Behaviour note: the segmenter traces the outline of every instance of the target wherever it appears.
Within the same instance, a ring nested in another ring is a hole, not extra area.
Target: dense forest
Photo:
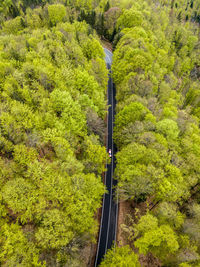
[[[2,0],[0,6],[0,164],[0,265],[5,267],[24,266],[87,266],[89,256],[85,252],[90,243],[95,241],[99,226],[94,214],[101,205],[102,196],[105,191],[100,175],[105,171],[106,149],[104,145],[106,106],[106,93],[108,74],[104,60],[104,54],[100,38],[111,42],[114,50],[114,58],[112,73],[117,92],[117,113],[115,121],[114,138],[118,148],[115,177],[118,181],[117,191],[120,201],[130,203],[133,212],[125,215],[126,223],[121,225],[126,241],[126,246],[119,246],[109,251],[100,266],[126,267],[149,266],[178,266],[183,267],[200,266],[200,80],[200,31],[200,0],[186,0],[73,0]]]
[[[118,190],[121,200],[126,200],[138,207],[127,217],[127,224],[123,226],[127,241],[142,261],[141,255],[154,259],[154,263],[146,266],[199,266],[200,262],[200,193],[199,189],[200,177],[200,131],[199,127],[200,113],[200,82],[199,17],[200,1],[148,1],[138,0],[128,4],[118,19],[116,25],[116,38],[118,38],[114,54],[113,75],[117,88],[117,111],[114,137],[118,146],[116,174],[118,181]]]
[[[21,2],[3,1],[1,10],[5,15],[0,32],[0,129],[0,229],[0,266],[67,266],[84,266],[85,256],[81,252],[88,243],[94,241],[98,226],[97,222],[94,218],[94,214],[101,204],[101,199],[105,190],[100,177],[105,168],[106,150],[103,144],[105,127],[104,120],[106,108],[107,71],[104,59],[104,52],[97,35],[87,23],[76,20],[70,21],[67,8],[61,4],[45,5],[32,9]]]

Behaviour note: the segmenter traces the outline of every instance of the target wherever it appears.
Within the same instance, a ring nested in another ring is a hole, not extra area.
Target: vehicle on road
[[[111,159],[112,155],[112,152],[110,148],[108,152],[109,152],[109,156]]]

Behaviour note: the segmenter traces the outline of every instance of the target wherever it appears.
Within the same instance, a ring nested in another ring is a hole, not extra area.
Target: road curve
[[[111,248],[115,244],[116,238],[117,223],[118,211],[118,204],[114,201],[114,197],[115,191],[114,187],[116,184],[116,180],[113,179],[113,175],[115,167],[115,159],[116,147],[113,141],[113,129],[116,103],[115,98],[116,91],[111,76],[112,53],[108,49],[104,48],[105,54],[106,55],[105,59],[109,73],[108,89],[107,93],[108,97],[108,104],[107,127],[107,151],[111,148],[112,154],[111,163],[106,165],[107,169],[105,176],[105,183],[108,193],[104,194],[103,201],[101,222],[96,256],[95,263],[95,267],[99,265],[101,261],[107,250]]]

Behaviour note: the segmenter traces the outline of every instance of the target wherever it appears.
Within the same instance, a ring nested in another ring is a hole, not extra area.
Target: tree
[[[6,33],[11,34],[16,34],[20,31],[23,30],[25,25],[24,26],[24,21],[22,17],[19,16],[14,19],[10,20],[9,20],[4,23],[3,31]]]
[[[157,183],[156,192],[156,198],[159,200],[178,201],[176,200],[180,201],[181,198],[187,198],[189,195],[188,189],[186,181],[184,181],[180,169],[179,169],[171,164],[167,164],[164,169],[165,171],[163,175],[161,180]]]
[[[144,165],[138,164],[134,164],[136,165],[126,166],[124,172],[120,177],[118,184],[118,190],[119,194],[122,199],[126,199],[130,198],[136,200],[134,201],[145,200],[148,195],[152,194],[153,190],[153,184],[151,178],[150,176],[149,178],[149,169]],[[116,174],[118,178],[117,172],[116,170]]]
[[[176,140],[179,134],[179,131],[178,126],[176,122],[170,119],[164,119],[158,122],[156,127],[158,132],[163,134],[168,140]]]
[[[138,238],[134,243],[134,245],[138,248],[140,253],[144,253],[145,254],[149,251],[162,260],[165,260],[167,255],[170,253],[173,254],[178,250],[179,246],[176,235],[172,229],[169,225],[164,225],[158,226],[158,221],[152,215],[148,214],[140,218],[138,225],[136,225],[137,237],[138,235],[142,236]],[[147,223],[148,220],[148,225]]]
[[[117,166],[115,172],[117,179],[118,177],[119,182],[118,186],[121,197],[126,199],[129,198],[139,200],[144,200],[147,196],[151,194],[156,193],[156,197],[161,197],[161,193],[159,187],[165,180],[165,174],[163,170],[163,165],[165,165],[167,161],[166,154],[160,156],[157,150],[147,148],[143,145],[133,142],[127,146],[123,147],[123,149],[117,153],[116,157],[117,159]],[[175,183],[178,196],[182,192],[178,187],[178,183],[176,184],[176,180],[171,183]],[[164,191],[162,197],[164,197],[171,193]]]
[[[65,17],[66,17],[67,13],[66,14],[66,9],[63,5],[59,4],[53,4],[55,5],[50,5],[48,6],[48,10],[49,20],[51,24],[52,22],[52,25],[56,25],[58,22],[62,22]]]
[[[119,112],[116,116],[115,123],[115,128],[114,137],[117,141],[117,139],[120,135],[120,131],[126,126],[130,123],[133,123],[137,121],[142,121],[149,112],[150,114],[150,111],[140,103],[136,102],[132,102],[132,103],[124,107],[124,109]]]
[[[133,9],[125,10],[123,13],[119,18],[117,23],[119,28],[130,28],[136,26],[140,26],[142,25],[143,17],[142,13],[139,11],[132,8]]]
[[[14,151],[13,156],[14,156],[14,160],[18,165],[19,166],[24,169],[29,163],[37,159],[37,151],[33,148],[28,148],[24,145],[23,144],[19,144],[14,147]]]
[[[33,243],[27,239],[22,230],[17,224],[12,224],[10,225],[6,223],[1,228],[1,243],[2,249],[0,254],[0,258],[1,262],[7,266],[13,267],[17,265],[20,266],[25,266],[30,267],[28,266],[44,267],[46,266],[45,262],[41,262],[39,259],[39,251]]]
[[[161,202],[156,208],[154,212],[154,214],[158,219],[161,224],[166,224],[168,223],[172,228],[176,229],[180,229],[180,226],[181,228],[184,222],[185,216],[185,215],[178,210],[178,206],[176,204],[165,202]]]
[[[113,266],[120,267],[137,267],[141,266],[138,259],[138,256],[133,252],[132,251],[129,246],[126,246],[122,247],[117,247],[110,250],[109,249],[106,255],[105,254],[105,259],[101,262],[100,267],[107,267],[105,266],[111,267],[115,267]]]
[[[93,109],[88,109],[86,116],[87,118],[88,133],[91,134],[93,133],[94,134],[99,136],[101,143],[102,145],[104,141],[105,125],[103,121],[100,117],[98,117],[97,113],[92,110]]]
[[[72,230],[72,226],[70,222],[66,217],[65,214],[57,209],[51,209],[53,210],[49,210],[44,213],[43,218],[37,231],[35,236],[37,241],[39,245],[46,249],[58,249],[58,248],[67,246],[72,240],[74,237],[73,231]]]
[[[87,94],[97,108],[96,110],[98,114],[101,118],[103,118],[105,114],[105,102],[103,98],[104,90],[104,88],[100,87],[96,80],[95,80],[93,76],[92,76],[85,70],[77,69],[75,79],[75,88],[79,90],[82,94]]]
[[[12,211],[15,214],[19,213],[18,217],[21,221],[22,223],[26,223],[33,220],[34,209],[36,204],[38,200],[38,194],[35,186],[24,179],[23,178],[19,178],[17,179],[8,181],[5,185],[2,190],[2,196],[5,202]]]
[[[95,58],[99,57],[103,58],[104,54],[103,50],[99,42],[97,41],[99,40],[88,38],[87,41],[86,39],[82,45],[83,53],[88,60],[92,60],[90,59]]]
[[[86,141],[83,155],[84,157],[84,162],[83,160],[87,172],[94,172],[100,175],[105,171],[105,165],[107,156],[105,147],[102,147],[98,144],[94,144],[96,143],[92,142],[92,135],[91,138],[86,139]]]
[[[116,28],[117,21],[120,16],[122,12],[120,8],[116,7],[112,7],[106,11],[104,17],[105,21],[104,22],[104,26],[107,31],[109,35],[109,39],[110,38],[112,42],[116,33],[117,33]]]

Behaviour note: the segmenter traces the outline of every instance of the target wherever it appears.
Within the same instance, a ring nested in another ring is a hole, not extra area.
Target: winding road
[[[115,245],[116,239],[117,222],[118,212],[118,203],[114,200],[115,192],[114,186],[116,185],[116,180],[113,179],[113,175],[115,167],[115,159],[116,147],[113,141],[113,129],[116,103],[115,98],[116,91],[111,76],[112,53],[108,49],[104,48],[105,54],[106,55],[105,59],[109,73],[108,89],[107,93],[108,97],[108,104],[107,127],[107,151],[111,150],[112,152],[111,163],[106,165],[107,169],[105,176],[105,183],[108,193],[104,194],[103,201],[101,222],[96,256],[95,263],[95,267],[99,265],[103,257],[106,253],[108,249]]]

